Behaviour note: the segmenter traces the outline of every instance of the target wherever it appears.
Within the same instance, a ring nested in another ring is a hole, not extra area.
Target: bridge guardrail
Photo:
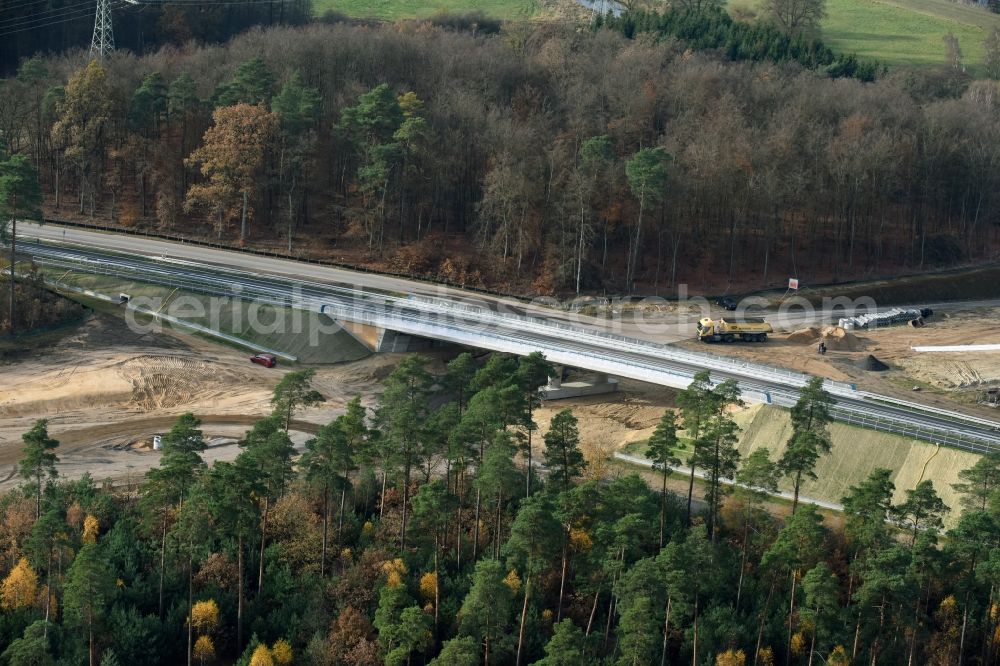
[[[763,376],[780,378],[786,383],[790,382],[802,386],[808,381],[809,376],[796,372],[761,364],[752,363],[708,353],[697,353],[668,347],[663,344],[616,334],[577,327],[527,316],[504,313],[497,313],[479,306],[451,303],[446,300],[414,295],[409,300],[436,304],[439,307],[464,310],[485,317],[494,317],[509,321],[521,322],[526,324],[609,340],[630,346],[635,350],[645,353],[651,351],[666,355],[671,359],[689,363],[704,364],[706,359],[710,359],[717,369],[724,370],[756,371]],[[828,382],[824,385],[837,391],[855,393],[853,385],[840,382]]]

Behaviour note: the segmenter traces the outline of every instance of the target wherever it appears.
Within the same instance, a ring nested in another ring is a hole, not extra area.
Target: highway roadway
[[[541,351],[554,362],[668,386],[684,387],[696,371],[710,369],[713,380],[736,379],[747,400],[787,406],[794,404],[806,375],[616,335],[570,320],[567,314],[536,306],[475,296],[470,306],[467,292],[414,281],[162,241],[69,229],[50,227],[28,227],[22,236],[21,248],[50,269],[49,275],[57,278],[59,269],[108,274],[225,297],[235,297],[326,313],[332,317],[471,346],[519,354]],[[827,383],[837,400],[836,417],[846,422],[979,452],[1000,448],[1000,423],[862,392],[847,384]],[[45,237],[49,242],[27,239]]]

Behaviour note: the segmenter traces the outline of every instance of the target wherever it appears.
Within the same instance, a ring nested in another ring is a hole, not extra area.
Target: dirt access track
[[[0,491],[17,484],[17,462],[21,455],[21,436],[39,418],[49,419],[49,434],[59,441],[59,474],[75,479],[89,471],[96,480],[137,478],[159,461],[148,445],[153,435],[166,432],[179,414],[190,411],[202,419],[202,429],[210,444],[205,460],[232,459],[238,451],[236,441],[258,419],[269,413],[271,392],[284,373],[296,368],[288,364],[269,369],[249,363],[249,352],[218,345],[199,337],[170,331],[138,335],[130,330],[120,317],[98,313],[76,329],[0,361]],[[327,398],[323,404],[300,412],[292,426],[291,437],[300,451],[314,430],[342,413],[346,402],[357,394],[369,405],[378,385],[399,360],[397,355],[379,355],[348,364],[318,367],[313,385]]]

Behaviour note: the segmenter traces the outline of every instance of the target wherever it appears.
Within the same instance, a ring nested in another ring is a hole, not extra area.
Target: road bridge
[[[75,232],[68,241],[36,238],[22,241],[21,248],[57,276],[57,269],[109,275],[222,297],[238,298],[321,313],[361,331],[372,330],[520,355],[539,351],[555,363],[676,388],[685,388],[697,372],[708,369],[716,382],[734,378],[739,384],[745,400],[791,407],[810,376],[784,369],[685,349],[569,323],[565,313],[523,307],[524,314],[499,311],[488,304],[470,304],[457,299],[462,290],[449,289],[441,297],[426,285],[409,291],[411,282],[359,273],[355,284],[349,271],[334,268],[336,278],[297,262],[263,261],[261,270],[228,267],[228,258],[239,257],[245,265],[246,256],[230,251],[89,233]],[[836,399],[834,415],[840,421],[977,452],[1000,450],[1000,422],[861,391],[851,384],[829,381],[824,385]],[[300,275],[309,268],[310,278]]]

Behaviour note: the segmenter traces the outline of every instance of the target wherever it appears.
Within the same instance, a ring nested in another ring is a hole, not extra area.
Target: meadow
[[[945,61],[946,51],[942,37],[951,31],[958,39],[967,69],[972,76],[982,75],[982,63],[985,51],[983,43],[994,27],[1000,26],[1000,16],[980,7],[962,4],[948,0],[827,0],[827,16],[822,26],[822,38],[836,51],[855,53],[861,57],[877,59],[891,67],[912,65],[922,67],[940,65]]]
[[[983,43],[994,27],[1000,27],[1000,16],[978,6],[947,0],[827,0],[827,16],[822,25],[822,38],[835,50],[878,60],[891,67],[908,66],[928,67],[942,64],[945,59],[944,35],[951,32],[958,38],[967,70],[974,76],[982,75]],[[459,12],[476,10],[500,19],[526,19],[539,16],[543,4],[536,0],[314,0],[317,15],[332,10],[356,17],[390,20],[425,17],[441,12]]]

